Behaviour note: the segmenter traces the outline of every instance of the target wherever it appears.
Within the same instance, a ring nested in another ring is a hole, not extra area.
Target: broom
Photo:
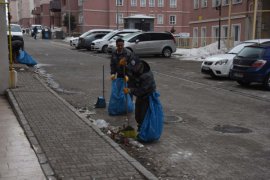
[[[125,94],[125,99],[126,99],[125,103],[126,109],[126,116],[127,126],[124,125],[123,127],[125,128],[121,130],[121,134],[122,133],[124,137],[129,138],[136,138],[137,134],[136,130],[131,126],[130,127],[130,122],[128,112],[128,94]],[[127,83],[125,82],[126,70],[125,65],[124,67],[124,84],[125,88],[127,87]]]

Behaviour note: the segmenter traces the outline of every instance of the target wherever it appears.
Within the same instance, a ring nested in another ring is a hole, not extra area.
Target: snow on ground
[[[218,46],[218,42],[213,43],[204,47],[188,49],[177,48],[176,52],[172,55],[174,55],[181,60],[188,60],[203,61],[207,56],[211,56],[212,55],[225,53],[227,50],[226,46],[224,42],[225,41],[221,41],[221,47],[219,51]]]

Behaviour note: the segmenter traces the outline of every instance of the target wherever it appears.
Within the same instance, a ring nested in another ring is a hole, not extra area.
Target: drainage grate
[[[176,123],[184,121],[183,120],[183,118],[179,116],[164,116],[164,123]]]
[[[249,133],[253,131],[251,130],[250,129],[237,126],[225,125],[216,125],[218,126],[214,127],[214,130],[217,131],[224,133]]]

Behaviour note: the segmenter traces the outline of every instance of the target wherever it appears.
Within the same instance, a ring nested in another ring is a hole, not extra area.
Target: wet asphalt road
[[[178,58],[143,57],[150,65],[154,73],[167,122],[165,122],[163,135],[159,142],[148,144],[143,148],[138,149],[125,147],[125,149],[157,176],[161,179],[270,179],[270,122],[270,92],[257,85],[246,88],[241,87],[237,83],[227,79],[213,79],[200,73],[200,62],[184,61]],[[95,113],[90,117],[96,119],[103,119],[115,126],[119,126],[125,123],[125,117],[110,117],[105,109],[94,109],[93,106],[98,96],[102,95],[102,65],[105,65],[105,97],[108,103],[110,94],[109,55],[96,53],[83,50],[77,50],[62,42],[54,41],[35,40],[25,37],[25,50],[38,60],[42,76],[56,92],[76,108],[86,108]],[[224,125],[238,126],[249,129],[251,133],[222,133],[213,129]],[[174,117],[182,117],[182,122],[168,122],[171,117],[174,121]],[[136,125],[133,118],[132,123]]]

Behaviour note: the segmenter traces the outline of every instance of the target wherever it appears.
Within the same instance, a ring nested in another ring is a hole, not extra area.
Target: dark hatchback
[[[270,90],[270,43],[266,43],[268,44],[257,45],[247,46],[242,50],[240,51],[233,61],[233,66],[230,72],[230,75],[232,79],[237,81],[240,85],[246,86],[254,82],[263,84],[267,90]]]

